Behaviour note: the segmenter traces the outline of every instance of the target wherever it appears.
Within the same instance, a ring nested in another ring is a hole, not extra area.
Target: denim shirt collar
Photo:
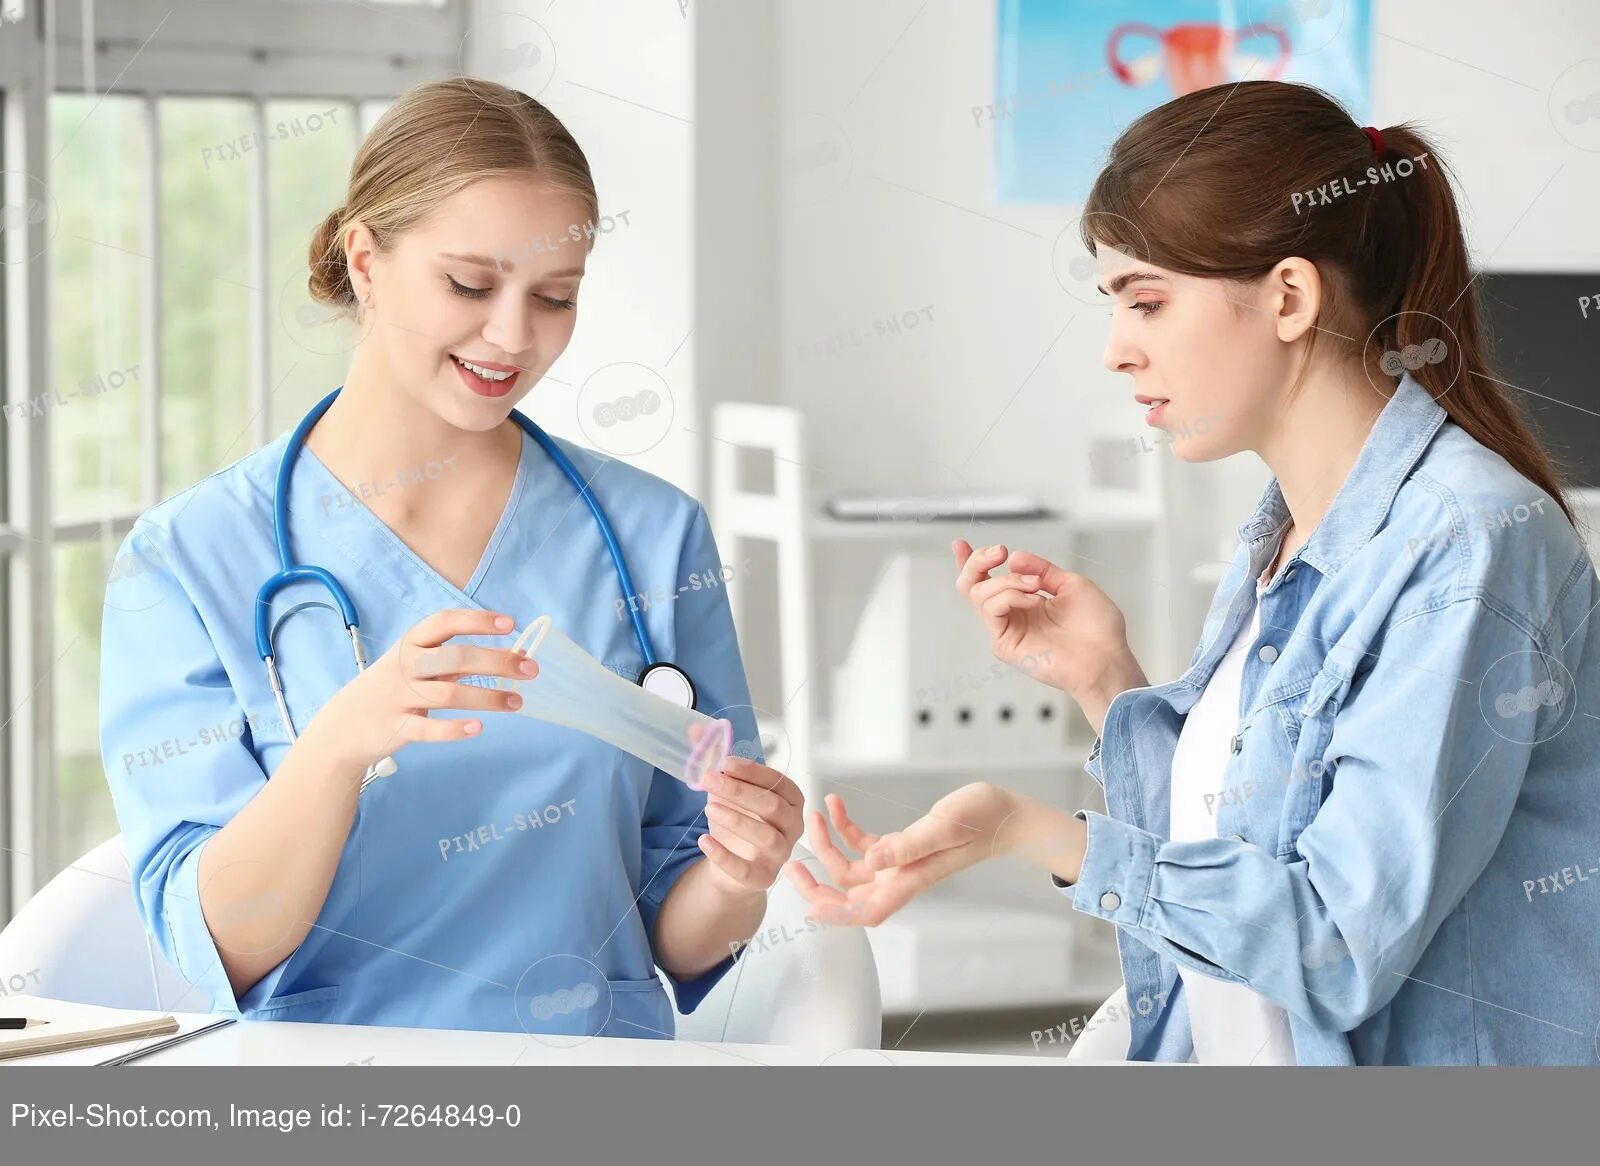
[[[1408,371],[1379,415],[1347,477],[1326,514],[1294,557],[1308,564],[1326,578],[1332,576],[1375,534],[1390,508],[1402,482],[1410,474],[1448,413]],[[1290,516],[1276,475],[1269,482],[1252,516],[1237,528],[1241,540],[1249,546],[1281,529]]]

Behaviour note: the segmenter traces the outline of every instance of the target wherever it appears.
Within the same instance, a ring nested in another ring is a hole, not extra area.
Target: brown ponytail
[[[1574,513],[1562,489],[1562,473],[1496,375],[1488,351],[1476,287],[1448,170],[1431,143],[1409,123],[1381,131],[1383,152],[1331,97],[1311,87],[1271,80],[1209,87],[1177,98],[1141,116],[1117,139],[1085,205],[1081,226],[1086,247],[1109,244],[1182,274],[1245,281],[1260,278],[1289,255],[1308,259],[1324,273],[1327,299],[1310,346],[1331,342],[1351,346],[1369,370],[1394,377],[1407,368],[1461,428],[1552,497],[1575,526]]]

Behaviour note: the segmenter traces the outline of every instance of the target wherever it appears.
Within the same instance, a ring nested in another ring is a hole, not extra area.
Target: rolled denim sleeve
[[[1102,743],[1101,738],[1097,735],[1084,765],[1084,771],[1090,776],[1103,788],[1104,780],[1101,762],[1101,753]]]
[[[1336,713],[1325,757],[1337,767],[1333,788],[1297,841],[1298,860],[1286,864],[1262,847],[1228,838],[1176,842],[1098,813],[1080,810],[1089,836],[1078,882],[1063,889],[1075,909],[1121,926],[1178,963],[1218,979],[1245,984],[1267,999],[1321,1027],[1349,1031],[1381,1009],[1394,995],[1441,924],[1484,870],[1502,839],[1527,771],[1533,743],[1571,714],[1575,694],[1552,687],[1559,650],[1546,652],[1531,634],[1481,599],[1472,596],[1396,621]],[[1520,723],[1503,721],[1506,698],[1531,692],[1545,698]]]
[[[674,662],[689,675],[697,690],[697,711],[732,722],[734,751],[759,763],[764,762],[723,576],[722,564],[704,509],[697,507],[680,556],[678,579],[717,580],[717,585],[693,588],[672,605]],[[641,891],[637,906],[652,946],[660,910],[672,888],[693,864],[705,860],[697,839],[709,829],[703,813],[708,797],[658,770],[654,773],[642,823]],[[741,948],[697,977],[682,980],[664,969],[680,1012],[690,1014],[736,962],[745,949]]]

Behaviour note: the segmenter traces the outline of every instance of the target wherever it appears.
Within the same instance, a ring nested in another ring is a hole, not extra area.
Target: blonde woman
[[[639,600],[723,574],[705,513],[697,501],[644,471],[528,427],[514,412],[571,340],[599,203],[584,153],[551,111],[522,94],[480,80],[423,84],[402,96],[371,130],[353,162],[345,204],[328,214],[310,245],[312,299],[349,311],[359,337],[345,380],[297,429],[149,510],[128,537],[106,598],[101,704],[102,749],[145,922],[169,959],[223,1011],[254,1018],[671,1038],[674,1013],[655,969],[668,974],[680,1011],[691,1011],[727,971],[763,916],[765,895],[800,831],[799,791],[782,773],[736,757],[699,792],[615,748],[576,732],[520,716],[508,679],[538,683],[536,666],[511,650],[510,631],[543,613],[598,661],[630,679],[667,660],[689,676],[700,711],[730,719],[741,741],[757,737],[724,588],[686,586],[676,603]],[[328,573],[295,572],[258,602],[262,581],[306,564]],[[372,661],[358,674],[352,642]]]

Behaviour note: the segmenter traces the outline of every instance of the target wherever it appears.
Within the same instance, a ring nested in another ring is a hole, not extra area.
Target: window
[[[0,622],[0,694],[8,694],[0,825],[10,811],[10,904],[0,895],[0,920],[60,868],[117,831],[98,745],[99,632],[106,580],[117,548],[138,513],[269,441],[343,378],[348,353],[297,342],[292,308],[303,301],[310,233],[341,200],[354,150],[393,96],[419,81],[454,73],[464,5],[457,0],[377,0],[361,6],[322,0],[105,0],[52,8],[54,43],[44,46],[45,20],[0,28],[1,101],[39,104],[7,119],[5,170],[44,175],[52,215],[39,257],[5,274],[0,309],[8,357],[0,366],[8,407],[0,459],[24,458],[25,497],[5,498],[6,472],[0,472],[0,595],[11,618]],[[7,231],[8,257],[39,235]],[[10,356],[14,337],[29,361],[24,381]],[[27,196],[10,177],[4,202]]]

